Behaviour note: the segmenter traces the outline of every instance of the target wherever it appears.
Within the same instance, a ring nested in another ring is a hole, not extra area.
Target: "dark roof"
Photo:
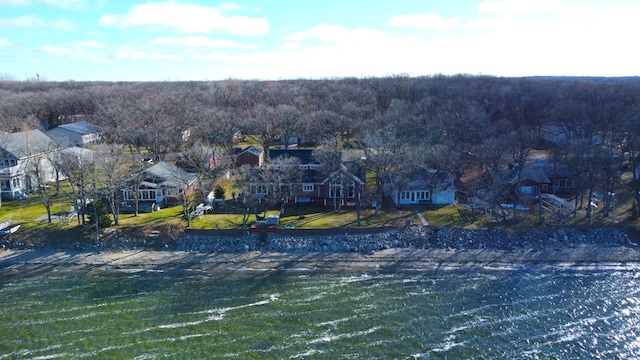
[[[500,181],[508,183],[515,184],[525,180],[529,180],[538,184],[547,184],[552,183],[552,178],[571,178],[572,176],[568,166],[564,164],[554,164],[547,161],[538,161],[525,164],[519,177],[517,169],[503,170],[497,170],[492,172],[494,177],[498,177]]]
[[[64,129],[70,131],[84,135],[98,132],[102,132],[102,128],[98,126],[85,121],[79,121],[77,122],[60,125],[59,127]]]
[[[396,186],[401,183],[401,188],[407,190],[412,190],[431,189],[435,191],[455,190],[455,184],[453,176],[447,172],[441,171],[420,170],[405,174],[396,173],[391,175],[392,183]]]
[[[263,150],[253,145],[250,145],[241,150],[238,154],[239,155],[241,155],[247,153],[254,154],[252,155],[259,156],[263,153]]]
[[[289,150],[279,149],[269,150],[269,157],[272,162],[279,158],[287,158],[285,157],[293,158],[298,158],[301,164],[320,164],[312,155],[314,150],[304,149],[297,149]]]

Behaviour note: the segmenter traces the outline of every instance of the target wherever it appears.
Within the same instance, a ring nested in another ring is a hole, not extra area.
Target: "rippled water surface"
[[[406,359],[419,358],[533,359],[640,358],[640,271],[619,268],[604,270],[519,270],[466,274],[456,273],[377,275],[308,275],[264,274],[254,276],[143,272],[50,273],[34,276],[0,273],[0,359],[107,358],[135,359],[190,358],[284,359],[291,358],[363,359],[378,358]]]

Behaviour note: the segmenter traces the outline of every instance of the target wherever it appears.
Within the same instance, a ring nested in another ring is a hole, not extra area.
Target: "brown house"
[[[335,171],[328,176],[324,176],[316,170],[303,170],[300,182],[292,185],[293,189],[291,189],[294,195],[288,200],[288,204],[304,205],[333,206],[336,204],[347,207],[356,206],[358,198],[365,191],[365,182],[355,175],[349,172],[345,166],[341,165],[339,169]],[[270,190],[269,185],[265,184],[254,183],[249,186],[249,191],[258,196],[267,196]],[[282,171],[280,170],[268,170],[271,171]]]
[[[525,164],[521,171],[517,169],[494,170],[490,174],[495,185],[505,185],[514,187],[516,192],[520,194],[534,195],[539,194],[559,194],[568,193],[574,190],[574,178],[568,166],[564,164],[556,164],[543,160]]]
[[[264,151],[256,146],[250,145],[245,148],[240,150],[236,156],[236,165],[239,167],[244,165],[262,167],[264,163]]]

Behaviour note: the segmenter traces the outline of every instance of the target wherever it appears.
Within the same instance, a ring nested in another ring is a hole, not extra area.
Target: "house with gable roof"
[[[569,193],[575,189],[575,179],[567,164],[553,163],[546,160],[539,160],[531,163],[526,163],[520,171],[517,169],[511,169],[493,170],[490,174],[493,180],[494,186],[500,184],[514,187],[517,193],[530,195],[543,194]]]
[[[175,165],[166,161],[162,161],[142,171],[135,176],[136,181],[126,188],[122,189],[123,201],[130,204],[138,200],[140,212],[149,212],[161,206],[178,204],[182,203],[183,197],[194,191],[198,185],[198,179],[197,174],[185,171]]]
[[[425,205],[429,204],[444,205],[455,204],[456,189],[454,176],[445,171],[431,169],[429,170],[416,170],[409,173],[393,173],[385,180],[384,189],[385,194],[391,198],[396,206],[409,205]]]
[[[350,172],[343,163],[334,171],[328,175],[320,171],[322,166],[312,155],[313,150],[301,149],[290,150],[279,149],[270,151],[270,159],[269,168],[264,171],[288,171],[288,167],[296,166],[300,175],[295,184],[288,184],[292,187],[291,192],[295,195],[288,199],[289,203],[302,204],[310,204],[322,206],[333,206],[335,201],[341,206],[355,206],[359,195],[365,192],[365,182],[360,177]],[[270,190],[267,184],[254,183],[249,185],[249,191],[258,195],[267,196]]]
[[[12,199],[19,198],[32,191],[32,187],[39,183],[46,183],[53,182],[59,177],[51,160],[60,149],[60,145],[39,130],[30,130],[16,133],[7,133],[0,135],[0,153],[2,157],[0,165],[0,179],[2,199]],[[36,182],[35,177],[35,170],[39,172],[40,180]]]
[[[262,167],[264,164],[264,151],[260,148],[253,145],[249,145],[238,152],[236,156],[236,165],[239,167],[245,165]]]
[[[96,143],[102,140],[102,128],[86,121],[78,121],[73,123],[63,124],[46,132],[46,134],[64,147],[75,146],[81,146],[81,147]]]

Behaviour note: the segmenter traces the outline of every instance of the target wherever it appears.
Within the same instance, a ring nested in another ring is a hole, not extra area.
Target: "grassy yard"
[[[537,212],[533,209],[527,214],[522,213],[517,221],[491,221],[482,211],[477,211],[473,214],[463,206],[446,205],[448,206],[423,206],[396,208],[392,206],[383,207],[377,216],[372,208],[363,208],[360,217],[360,227],[404,226],[408,220],[415,224],[422,224],[423,217],[429,225],[472,229],[481,228],[495,228],[516,231],[539,227]],[[0,209],[0,222],[12,220],[14,224],[20,224],[22,228],[10,239],[23,242],[44,241],[51,243],[65,239],[91,239],[92,235],[88,227],[79,226],[76,218],[71,219],[63,218],[70,208],[69,197],[61,196],[55,199],[52,207],[53,221],[48,223],[44,206],[35,199],[4,201]],[[344,208],[335,213],[332,208],[296,206],[286,207],[284,214],[280,218],[280,226],[291,224],[296,228],[319,228],[358,227],[357,210]],[[187,225],[183,218],[181,206],[173,206],[151,213],[142,213],[137,216],[130,214],[120,214],[120,226],[113,226],[109,231],[121,229],[135,229],[147,231],[169,227],[181,228]],[[191,229],[242,229],[242,214],[235,214],[230,207],[224,210],[219,209],[191,220]],[[631,216],[634,199],[628,190],[617,194],[616,225],[632,230],[640,228],[640,220]],[[565,225],[580,228],[610,226],[613,222],[611,214],[605,218],[599,210],[595,212],[593,218],[587,218],[585,210],[581,208],[575,216],[562,223],[555,223],[549,219],[543,226]],[[251,224],[257,219],[251,214],[247,225]],[[267,215],[280,213],[273,209]]]
[[[334,212],[332,208],[312,207],[288,207],[280,218],[280,225],[292,224],[297,228],[321,228],[344,227],[357,227],[357,213],[355,209],[343,209],[338,212]],[[370,227],[395,226],[403,224],[407,217],[416,217],[415,212],[408,210],[403,210],[381,211],[377,217],[372,209],[366,209],[361,211],[360,224],[361,227]],[[242,215],[236,214],[210,213],[197,218],[192,221],[191,227],[197,229],[217,229],[242,228]],[[249,217],[248,225],[252,223],[256,220],[254,214]],[[269,211],[266,215],[278,215],[279,211]]]

